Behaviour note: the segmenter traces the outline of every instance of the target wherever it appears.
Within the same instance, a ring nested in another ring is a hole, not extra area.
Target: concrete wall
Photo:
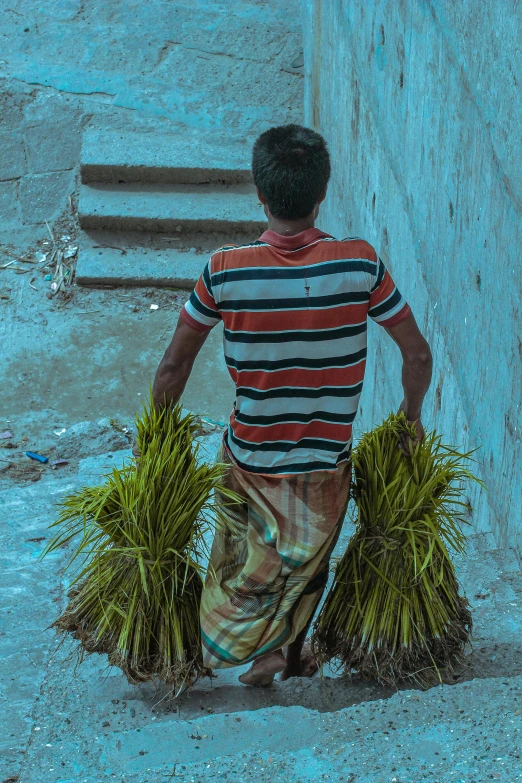
[[[435,358],[434,381],[425,405],[425,423],[440,430],[449,442],[478,447],[479,470],[490,492],[473,492],[473,523],[478,530],[492,529],[500,542],[522,551],[522,510],[521,399],[522,320],[519,306],[522,278],[520,262],[522,179],[519,157],[522,139],[522,109],[520,104],[522,19],[515,0],[377,0],[365,4],[355,0],[304,0],[306,122],[326,135],[333,158],[333,179],[321,216],[321,226],[337,235],[360,235],[372,242],[388,264],[432,346]],[[359,425],[372,426],[401,400],[398,351],[376,327]]]

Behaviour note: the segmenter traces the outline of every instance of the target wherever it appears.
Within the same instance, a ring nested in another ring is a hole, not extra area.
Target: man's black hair
[[[271,128],[259,136],[254,145],[252,163],[253,178],[256,185],[266,199],[271,214],[277,218],[291,220],[301,219],[311,214],[315,206],[324,194],[330,177],[330,157],[325,140],[320,134],[308,128],[295,124]]]

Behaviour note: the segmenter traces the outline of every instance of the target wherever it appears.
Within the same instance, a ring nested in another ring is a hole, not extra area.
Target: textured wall
[[[522,189],[520,154],[522,138],[522,109],[520,104],[522,19],[515,0],[430,0],[385,0],[363,3],[353,0],[304,0],[306,94],[306,121],[327,136],[333,159],[333,179],[321,216],[321,226],[337,235],[360,235],[372,242],[388,264],[433,348],[435,360],[433,385],[425,405],[425,424],[438,427],[451,442],[479,447],[480,472],[490,491],[472,494],[476,529],[492,529],[500,541],[522,551],[522,510],[521,399],[522,319],[519,306],[522,278],[520,261]],[[375,328],[360,425],[371,426],[401,401],[398,350]]]
[[[69,196],[74,193],[83,126],[90,122],[104,128],[150,127],[175,134],[207,135],[218,144],[220,134],[228,139],[251,139],[271,124],[302,120],[302,66],[299,0],[232,0],[227,4],[216,0],[33,0],[18,0],[0,5],[0,242],[23,246],[47,232],[45,220],[51,223],[64,211],[70,212]]]

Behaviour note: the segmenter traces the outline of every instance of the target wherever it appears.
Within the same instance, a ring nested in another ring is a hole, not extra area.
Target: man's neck
[[[279,219],[272,216],[270,216],[268,220],[268,229],[282,236],[292,236],[314,227],[315,219],[309,216],[300,220],[291,221]]]

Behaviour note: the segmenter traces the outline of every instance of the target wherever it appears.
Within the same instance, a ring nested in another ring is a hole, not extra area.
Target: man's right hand
[[[416,432],[416,437],[412,438],[408,433],[402,433],[400,437],[400,447],[404,455],[409,457],[415,449],[425,438],[425,432],[421,421],[420,416],[416,418],[412,417],[406,409],[404,401],[399,408],[399,412],[403,412],[405,414],[408,424],[414,427]]]

